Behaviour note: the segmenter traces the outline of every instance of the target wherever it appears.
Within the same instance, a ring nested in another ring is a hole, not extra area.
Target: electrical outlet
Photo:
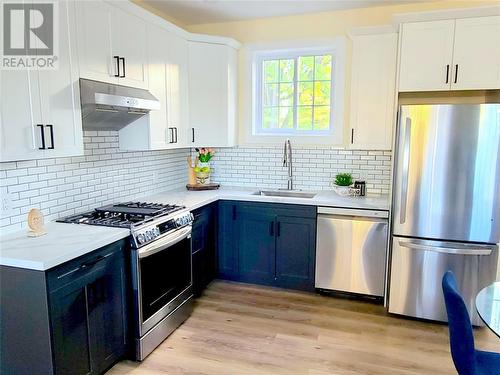
[[[12,197],[11,193],[8,192],[6,188],[5,188],[0,191],[0,212],[4,215],[8,213],[9,213],[12,208]]]

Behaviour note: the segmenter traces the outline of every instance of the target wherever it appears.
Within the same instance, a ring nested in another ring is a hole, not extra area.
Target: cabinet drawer
[[[90,253],[65,263],[48,271],[47,276],[48,290],[51,292],[58,288],[67,284],[86,274],[92,270],[98,265],[104,262],[114,256],[123,253],[126,245],[126,240],[120,240]]]

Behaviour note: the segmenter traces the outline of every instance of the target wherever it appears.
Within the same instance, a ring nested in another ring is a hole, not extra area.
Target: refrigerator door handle
[[[401,188],[400,207],[400,224],[404,224],[406,220],[407,193],[408,189],[408,179],[410,156],[410,151],[411,129],[411,118],[406,117],[405,130],[403,154],[403,164]]]
[[[399,245],[403,247],[416,250],[431,251],[439,253],[449,254],[456,255],[484,255],[486,256],[491,255],[493,250],[495,246],[482,245],[478,245],[470,246],[472,245],[461,246],[458,244],[454,244],[450,247],[437,246],[429,244],[416,242],[407,240],[399,240]]]

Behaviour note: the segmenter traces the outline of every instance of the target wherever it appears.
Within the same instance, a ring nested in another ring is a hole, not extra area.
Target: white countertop
[[[346,197],[342,197],[332,191],[319,191],[315,197],[311,198],[279,197],[255,195],[259,190],[258,188],[227,188],[225,187],[218,190],[204,191],[187,191],[183,189],[174,190],[141,198],[149,202],[156,202],[183,205],[192,210],[220,199],[225,200],[234,200],[258,202],[279,203],[307,205],[361,209],[384,210],[388,211],[390,202],[389,196]]]
[[[48,222],[45,227],[47,234],[39,237],[28,237],[26,230],[14,232],[0,237],[0,265],[44,271],[119,240],[126,237],[131,233],[128,229],[120,228],[101,227],[89,225],[83,225]]]
[[[46,226],[47,235],[31,238],[27,236],[26,230],[16,232],[0,236],[0,265],[44,271],[73,259],[128,236],[129,229],[92,226],[50,222]],[[206,191],[187,191],[183,189],[168,191],[150,196],[138,198],[143,201],[183,205],[192,210],[221,199],[260,202],[296,204],[361,209],[389,210],[389,200],[388,196],[370,197],[342,197],[331,191],[321,191],[313,198],[270,197],[253,194],[260,190],[256,188],[222,188],[218,190]]]

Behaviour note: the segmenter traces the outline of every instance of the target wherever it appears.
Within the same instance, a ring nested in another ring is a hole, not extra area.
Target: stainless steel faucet
[[[292,149],[290,139],[286,139],[284,146],[283,165],[288,167],[287,189],[288,190],[293,190],[293,172],[292,153]]]

